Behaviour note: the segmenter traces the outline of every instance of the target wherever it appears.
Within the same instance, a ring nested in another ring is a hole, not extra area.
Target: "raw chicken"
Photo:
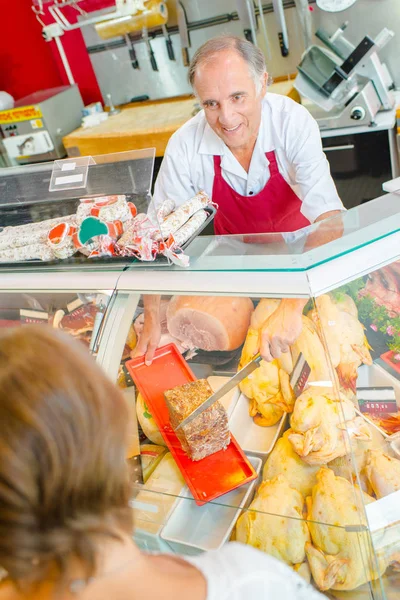
[[[294,403],[294,396],[289,384],[289,374],[293,367],[291,357],[289,353],[271,362],[261,361],[260,367],[239,384],[240,390],[250,399],[249,413],[257,424],[263,426],[272,426],[280,420],[284,412],[292,412]],[[251,318],[250,326],[243,349],[238,369],[242,368],[252,360],[259,347],[259,339],[261,329],[266,320],[276,309],[279,304],[278,300],[262,299],[258,305]]]
[[[237,348],[244,342],[254,307],[252,301],[245,297],[226,297],[220,296],[216,297],[198,296],[174,296],[169,303],[167,309],[167,326],[170,334],[185,344],[189,342],[195,347],[208,351],[229,351]]]
[[[354,487],[345,479],[334,475],[333,471],[327,468],[321,468],[317,476],[317,485],[313,488],[312,497],[307,497],[307,513],[308,525],[313,543],[306,543],[306,553],[314,581],[320,590],[352,590],[369,581],[376,579],[386,571],[387,562],[384,556],[378,555],[376,564],[371,555],[371,546],[365,514],[361,505],[376,501]]]
[[[289,436],[292,432],[289,428],[277,442],[268,458],[264,467],[263,476],[264,480],[272,479],[281,473],[286,478],[290,486],[294,488],[301,493],[304,498],[310,495],[313,487],[316,483],[316,473],[319,471],[320,465],[310,465],[303,461],[293,449],[292,445],[289,440]]]
[[[367,460],[365,468],[365,473],[372,491],[373,491],[378,499],[388,495],[396,491],[400,490],[400,460],[392,457],[384,453],[383,450],[378,449],[376,450],[369,450],[367,454]]]
[[[357,370],[362,363],[372,365],[372,360],[363,325],[359,322],[357,310],[353,300],[349,296],[345,295],[336,300],[330,294],[325,294],[316,299],[316,308],[308,314],[318,328],[321,339],[326,341],[329,354],[333,367],[337,369],[340,383],[344,391],[356,392]]]
[[[262,482],[254,499],[249,508],[239,519],[236,526],[236,541],[251,545],[283,561],[292,567],[296,565],[298,569],[305,561],[305,545],[310,539],[307,523],[303,519],[303,511],[304,499],[298,491],[291,487],[285,477],[281,475],[270,480]]]
[[[374,442],[373,436],[374,438],[373,431],[366,422],[366,427],[371,431],[371,439],[366,440],[356,439],[351,439],[351,453],[341,457],[339,457],[328,463],[328,467],[333,470],[336,476],[342,477],[346,479],[351,483],[358,485],[359,482],[364,492],[369,492],[370,488],[364,471],[366,463],[368,450],[369,450]]]
[[[311,386],[297,398],[291,420],[291,432],[288,437],[296,453],[307,463],[313,465],[321,465],[333,460],[338,457],[348,454],[350,449],[344,429],[348,432],[349,438],[370,439],[371,433],[366,423],[362,417],[357,417],[353,403],[342,394],[336,395],[331,388],[325,388]]]

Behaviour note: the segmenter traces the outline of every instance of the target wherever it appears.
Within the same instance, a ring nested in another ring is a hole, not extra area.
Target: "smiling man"
[[[219,207],[215,220],[215,234],[228,234],[292,232],[344,209],[330,174],[328,162],[323,152],[318,126],[307,110],[289,98],[267,92],[267,75],[264,57],[261,51],[248,41],[231,36],[222,36],[210,40],[198,49],[193,58],[189,72],[189,79],[203,109],[179,129],[170,139],[155,186],[154,200],[157,204],[167,197],[173,198],[177,204],[184,203],[201,189],[207,192]]]
[[[329,165],[323,152],[319,130],[316,122],[305,108],[287,97],[267,92],[267,75],[264,57],[260,50],[248,41],[232,36],[221,36],[210,40],[197,50],[190,65],[189,78],[203,109],[179,129],[170,139],[155,186],[154,198],[156,206],[166,198],[173,198],[177,205],[184,203],[200,190],[206,191],[218,207],[214,222],[215,234],[292,233],[316,221],[320,221],[341,211],[343,207],[330,174]],[[260,351],[265,360],[277,359],[296,340],[302,329],[302,310],[306,300],[284,299],[263,327]],[[137,348],[137,354],[145,354],[147,363],[151,362],[160,338],[159,311],[159,297],[145,296],[145,323]]]

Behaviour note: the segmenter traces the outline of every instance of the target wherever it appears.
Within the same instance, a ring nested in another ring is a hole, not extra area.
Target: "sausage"
[[[50,248],[45,244],[36,243],[16,248],[10,248],[7,250],[0,251],[0,262],[15,262],[31,260],[40,260],[45,261],[54,260],[54,255]]]
[[[52,219],[20,225],[12,227],[5,227],[0,233],[0,250],[6,249],[12,247],[17,247],[35,243],[41,243],[46,241],[48,233],[52,227],[62,222],[71,223],[75,223],[76,215],[69,215],[64,217],[59,217]]]
[[[194,235],[199,228],[206,220],[208,216],[207,212],[203,208],[194,214],[180,229],[173,234],[174,240],[177,246],[181,246],[193,235]]]
[[[166,218],[160,226],[161,238],[166,239],[172,234],[176,232],[198,211],[208,206],[211,202],[208,196],[205,192],[199,192],[199,193],[168,216]]]
[[[174,211],[175,207],[175,201],[171,199],[167,198],[169,199],[164,200],[161,204],[157,210],[157,218],[159,223],[162,223],[168,215],[169,215]]]

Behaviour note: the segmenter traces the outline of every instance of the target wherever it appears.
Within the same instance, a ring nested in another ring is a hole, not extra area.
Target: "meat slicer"
[[[306,98],[313,103],[306,106],[319,124],[320,129],[329,129],[347,127],[358,125],[373,125],[377,113],[382,110],[392,110],[395,104],[394,83],[385,64],[381,62],[378,53],[393,37],[394,33],[386,28],[374,40],[366,35],[356,47],[343,36],[347,24],[343,24],[331,37],[323,30],[317,30],[316,36],[326,47],[312,45],[306,50],[298,67],[298,72],[294,85],[301,96]]]

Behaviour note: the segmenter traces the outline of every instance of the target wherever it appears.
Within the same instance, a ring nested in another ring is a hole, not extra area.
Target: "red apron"
[[[266,233],[274,233],[293,232],[311,224],[301,213],[301,201],[280,173],[278,167],[274,150],[265,154],[269,161],[270,177],[265,186],[258,194],[251,196],[242,196],[232,189],[222,176],[221,169],[221,156],[214,156],[214,179],[212,195],[212,200],[219,206],[214,221],[215,235]]]

